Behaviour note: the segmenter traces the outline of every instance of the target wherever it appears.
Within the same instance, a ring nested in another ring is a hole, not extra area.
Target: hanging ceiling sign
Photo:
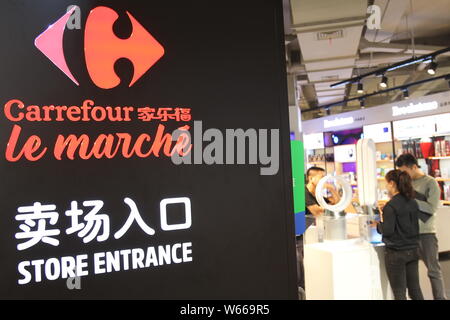
[[[375,124],[371,125],[367,125],[363,127],[364,134],[364,138],[368,139],[372,139],[375,143],[392,142],[392,135],[391,124],[390,122],[386,122],[384,123]]]
[[[373,107],[342,113],[338,115],[331,115],[326,117],[309,120],[303,122],[303,132],[307,134],[330,131],[326,129],[337,127],[341,127],[347,129],[351,129],[368,125],[420,117],[445,114],[450,112],[450,90],[422,97]]]
[[[331,120],[327,120],[329,119],[324,120],[324,128],[327,129],[335,127],[338,127],[353,124],[355,121],[354,117],[339,117]]]
[[[423,112],[428,111],[434,110],[438,109],[439,105],[440,104],[436,101],[433,101],[429,102],[421,103],[413,104],[415,103],[411,103],[408,105],[403,107],[395,106],[392,107],[392,116],[395,117]]]
[[[394,134],[395,139],[410,139],[416,137],[428,137],[433,136],[436,132],[436,116],[429,116],[427,117],[417,118],[398,121],[393,121]]]

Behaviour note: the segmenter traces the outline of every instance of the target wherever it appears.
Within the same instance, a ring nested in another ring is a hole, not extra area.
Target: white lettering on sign
[[[333,120],[324,120],[324,128],[328,128],[346,125],[353,124],[355,120],[353,117],[348,117],[344,118],[337,118]]]
[[[18,251],[22,251],[30,248],[42,242],[56,247],[59,246],[59,240],[55,238],[62,232],[59,229],[51,228],[47,225],[55,226],[59,219],[59,214],[56,210],[56,205],[43,205],[39,202],[35,202],[32,206],[19,207],[15,220],[24,222],[18,228],[22,231],[15,234],[15,238],[19,240],[25,239],[26,241],[17,245]],[[89,243],[95,239],[99,242],[103,242],[109,239],[110,233],[110,220],[108,214],[99,214],[105,204],[102,200],[82,201],[83,207],[87,208],[91,208],[83,218],[84,222],[80,222],[80,218],[86,212],[80,209],[77,201],[72,201],[69,210],[65,211],[65,215],[70,218],[71,225],[65,232],[68,236],[77,233],[78,237],[83,239],[83,243]],[[189,229],[192,224],[191,202],[189,198],[185,197],[175,198],[163,199],[160,203],[160,215],[161,229],[164,231],[172,231]],[[135,202],[129,198],[125,198],[124,202],[130,209],[130,214],[124,225],[114,234],[114,238],[117,240],[123,237],[135,222],[146,234],[151,236],[155,235],[155,230],[149,226],[143,219],[139,211]],[[169,224],[167,217],[167,206],[175,204],[183,204],[185,218],[184,223],[178,224]]]
[[[125,198],[124,202],[130,207],[130,214],[125,224],[120,230],[116,232],[114,236],[116,239],[120,239],[132,225],[135,220],[137,223],[141,228],[144,232],[151,236],[155,234],[155,230],[147,225],[143,220],[139,212],[135,203],[132,199],[128,198]]]
[[[144,269],[152,267],[158,267],[166,265],[192,262],[192,242],[176,243],[172,245],[162,245],[155,247],[149,247],[145,249],[139,248],[130,249],[111,252],[98,252],[93,254],[92,259],[94,274],[101,274],[139,269]],[[89,275],[88,268],[88,255],[80,255],[73,257],[52,258],[45,260],[43,259],[31,261],[24,261],[19,263],[18,270],[21,277],[18,281],[19,285],[24,285],[34,282],[38,283],[44,280],[54,281],[58,279],[64,279],[87,276]]]
[[[65,279],[70,277],[83,276],[89,275],[87,269],[88,265],[87,261],[88,257],[87,255],[79,255],[75,257],[63,257],[59,259],[53,258],[46,260],[41,259],[32,261],[24,261],[19,263],[18,268],[19,273],[23,278],[19,279],[18,282],[21,286],[30,283],[33,279],[35,283],[42,282],[43,278],[47,280],[55,280],[59,278]],[[76,266],[76,271],[74,270],[74,266]]]
[[[181,230],[190,228],[192,224],[191,207],[191,203],[189,198],[174,198],[170,199],[165,199],[161,201],[160,206],[161,222],[161,226],[162,230],[167,231]],[[182,224],[175,224],[169,225],[167,221],[167,206],[175,204],[183,204],[185,209],[185,222]]]
[[[19,262],[17,269],[19,274],[18,285],[25,285],[32,282],[53,281],[60,279],[67,279],[67,287],[71,290],[75,288],[80,288],[80,277],[89,275],[88,267],[93,275],[130,270],[192,262],[192,242],[186,242],[167,245],[161,245],[144,249],[138,248],[94,253],[91,257],[86,254],[56,258],[40,259]],[[17,245],[17,250],[21,251],[46,244],[57,247],[61,244],[57,238],[62,232],[55,227],[59,219],[56,205],[36,202],[30,206],[19,207],[15,219],[20,222],[19,228],[20,232],[16,233],[15,238],[24,241]],[[102,211],[105,202],[98,200],[79,202],[73,200],[65,214],[69,223],[64,233],[68,235],[76,234],[86,244],[96,240],[99,244],[110,239],[110,217]],[[185,197],[163,199],[160,203],[160,226],[162,231],[167,232],[190,229],[192,224],[191,200]],[[114,235],[115,241],[120,240],[135,223],[148,235],[153,237],[157,232],[146,224],[134,200],[125,197],[124,202],[131,210],[125,223]],[[184,217],[181,223],[169,223],[167,207],[182,204]]]
[[[36,201],[33,206],[19,207],[18,210],[18,215],[14,218],[18,221],[23,221],[24,223],[19,226],[22,232],[16,233],[15,238],[18,239],[28,239],[28,241],[18,244],[17,248],[19,251],[27,249],[42,241],[53,246],[59,246],[59,241],[53,237],[60,234],[60,229],[51,229],[47,228],[47,220],[52,227],[58,222],[59,214],[53,210],[56,210],[56,206],[52,204],[50,205],[43,205]],[[35,231],[31,231],[33,227]]]
[[[433,101],[431,102],[421,103],[415,104],[411,103],[407,106],[403,107],[393,106],[392,109],[392,113],[394,117],[404,115],[412,114],[420,112],[429,111],[438,109],[439,105],[437,101]]]
[[[92,209],[84,218],[85,223],[79,223],[79,216],[83,215],[83,210],[78,209],[78,201],[71,201],[71,210],[66,211],[65,215],[71,218],[72,226],[65,231],[69,235],[78,232],[78,236],[83,239],[83,243],[90,243],[95,237],[99,243],[105,241],[109,238],[110,228],[110,223],[109,216],[104,214],[98,214],[103,207],[104,203],[100,200],[93,201],[83,201],[83,207],[92,207]],[[100,236],[99,233],[101,229],[104,230]]]

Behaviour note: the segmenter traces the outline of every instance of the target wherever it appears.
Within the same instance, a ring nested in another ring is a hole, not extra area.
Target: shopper
[[[419,241],[418,206],[414,198],[415,194],[410,176],[406,173],[399,170],[393,170],[386,175],[387,187],[391,200],[385,206],[381,212],[381,221],[377,226],[378,232],[383,235],[383,241],[385,244],[385,259],[386,271],[396,300],[406,300],[406,290],[412,300],[423,300],[422,292],[420,288],[418,267],[419,255]]]
[[[306,176],[306,181],[307,183],[305,193],[306,215],[310,217],[318,217],[324,214],[325,209],[320,206],[316,199],[316,189],[319,182],[325,175],[325,170],[319,167],[312,167],[308,169]],[[340,201],[340,197],[336,189],[330,184],[325,184],[325,188],[328,190],[331,196],[325,200],[332,205],[337,203]]]
[[[398,169],[409,174],[412,179],[412,183],[417,195],[416,200],[418,204],[421,215],[419,221],[420,238],[419,247],[420,258],[424,261],[428,271],[428,276],[431,283],[434,299],[439,300],[445,300],[446,298],[442,273],[439,261],[439,256],[438,241],[436,235],[435,219],[437,210],[440,204],[440,196],[441,192],[438,184],[434,178],[427,175],[421,170],[417,160],[412,154],[404,154],[399,157],[396,162]]]
[[[325,210],[319,204],[316,199],[316,189],[319,182],[325,175],[325,169],[318,167],[312,167],[307,170],[306,177],[305,199],[306,207],[306,229],[314,223],[316,217],[323,215]],[[297,260],[298,287],[303,289],[299,289],[299,296],[304,296],[305,283],[304,283],[303,242],[303,235],[296,237]],[[325,200],[333,205],[340,201],[340,196],[334,187],[326,183],[325,188],[330,192],[331,196]]]

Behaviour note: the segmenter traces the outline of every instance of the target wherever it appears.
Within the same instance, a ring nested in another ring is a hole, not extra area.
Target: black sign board
[[[50,298],[227,299],[291,299],[296,297],[295,257],[287,99],[285,81],[281,1],[147,1],[7,0],[0,2],[0,101],[2,108],[0,119],[0,236],[0,298]],[[193,135],[192,154],[198,152],[199,122],[204,131],[213,127],[224,133],[229,129],[279,130],[279,165],[275,175],[262,175],[260,164],[209,164],[201,159],[192,159],[192,164],[174,165],[172,158],[175,142],[167,148],[167,140],[176,128]]]

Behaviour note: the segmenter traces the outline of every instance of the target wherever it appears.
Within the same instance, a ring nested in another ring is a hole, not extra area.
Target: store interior
[[[448,234],[450,221],[450,0],[427,1],[423,0],[401,0],[341,1],[285,0],[284,5],[285,38],[292,140],[304,141],[305,168],[320,167],[331,177],[342,177],[351,187],[351,200],[345,211],[347,219],[346,234],[340,241],[323,241],[314,226],[305,231],[305,254],[306,299],[392,299],[381,259],[382,241],[378,239],[367,237],[373,255],[365,262],[355,254],[354,266],[370,269],[377,263],[376,277],[373,273],[349,274],[347,283],[345,270],[341,274],[341,279],[334,279],[339,263],[346,269],[351,249],[342,240],[350,240],[361,236],[351,219],[366,213],[360,200],[368,197],[360,192],[369,192],[367,186],[363,186],[361,174],[374,176],[376,206],[383,206],[389,199],[385,176],[396,168],[395,161],[402,154],[411,154],[416,157],[422,171],[436,180],[441,192],[436,224],[440,259],[448,297],[450,293],[450,238]],[[375,149],[368,153],[374,158],[374,168],[368,167],[362,159],[360,141],[371,139]],[[424,263],[419,266],[421,284],[425,299],[433,299]],[[366,282],[367,295],[357,284],[351,285],[359,277],[371,277],[371,282]],[[308,282],[308,277],[322,279]],[[345,291],[353,288],[353,294]]]
[[[439,113],[434,115],[416,116],[409,119],[369,124],[362,126],[355,124],[343,125],[348,129],[338,129],[323,132],[309,133],[304,132],[304,137],[307,167],[316,166],[322,167],[329,173],[345,176],[354,188],[355,198],[357,198],[356,179],[356,142],[362,138],[368,138],[374,140],[376,147],[377,176],[379,193],[378,197],[379,201],[386,201],[387,197],[385,185],[385,177],[387,173],[395,168],[394,162],[396,157],[405,153],[413,154],[417,158],[422,169],[428,174],[434,177],[442,189],[442,205],[450,206],[450,128],[448,124],[450,120],[450,113]],[[448,103],[446,95],[429,95],[433,98],[442,98],[442,101],[431,101],[437,104],[444,105]],[[376,112],[386,112],[386,117],[390,117],[389,113],[397,103],[393,103],[391,109],[379,108]],[[421,102],[411,99],[401,103],[407,107],[412,104],[416,105]],[[317,127],[314,120],[305,121],[306,129]],[[336,116],[324,117],[324,121],[332,121]],[[366,118],[370,119],[371,115],[368,109]],[[432,110],[431,113],[435,112],[441,112],[441,110]],[[427,113],[425,110],[417,114]],[[346,114],[351,116],[351,112]]]

